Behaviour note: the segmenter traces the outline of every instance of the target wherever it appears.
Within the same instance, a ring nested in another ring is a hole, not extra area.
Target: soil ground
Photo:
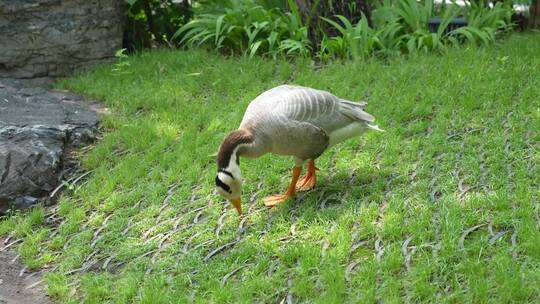
[[[0,304],[31,304],[54,303],[46,294],[44,285],[42,279],[42,275],[41,271],[28,271],[17,258],[17,253],[11,249],[2,250],[6,245],[3,238],[0,238]]]

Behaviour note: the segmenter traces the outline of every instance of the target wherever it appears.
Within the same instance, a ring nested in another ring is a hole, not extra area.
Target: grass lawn
[[[93,172],[66,192],[54,209],[40,209],[0,221],[0,233],[21,239],[20,256],[29,268],[47,267],[46,281],[49,293],[65,302],[161,303],[264,302],[372,303],[376,302],[479,303],[540,302],[540,205],[539,201],[540,83],[540,34],[515,34],[494,48],[450,50],[446,55],[430,55],[381,61],[336,63],[316,69],[307,61],[288,62],[283,60],[228,58],[197,51],[159,50],[131,57],[123,67],[104,66],[91,73],[61,82],[58,86],[101,99],[113,112],[103,122],[104,138],[81,157],[84,168]],[[241,162],[245,181],[243,196],[245,215],[239,218],[232,206],[214,194],[215,153],[224,135],[237,128],[248,102],[265,90],[285,82],[328,90],[343,98],[368,101],[367,111],[377,117],[377,123],[386,133],[373,132],[330,149],[318,160],[319,176],[317,188],[269,211],[264,205],[261,197],[283,191],[290,180],[291,159],[270,155]]]

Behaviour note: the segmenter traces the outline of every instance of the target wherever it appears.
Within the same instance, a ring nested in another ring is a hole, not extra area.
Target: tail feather
[[[340,99],[341,102],[347,104],[351,105],[355,107],[361,107],[363,109],[368,103],[366,101],[362,101],[354,102],[343,99]]]
[[[379,128],[378,125],[373,125],[366,123],[366,124],[368,127],[370,129],[382,132],[387,132],[384,130]]]
[[[376,119],[375,118],[374,116],[368,113],[363,110],[367,103],[365,102],[361,102],[357,103],[341,99],[342,112],[343,114],[344,115],[354,120],[359,120],[368,122],[372,122]]]

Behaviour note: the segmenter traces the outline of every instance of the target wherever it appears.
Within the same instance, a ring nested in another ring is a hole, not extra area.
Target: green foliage
[[[321,37],[318,50],[313,50],[313,45],[308,38],[309,23],[314,21],[301,15],[293,0],[287,0],[288,12],[278,5],[281,1],[251,1],[230,0],[206,3],[192,21],[181,27],[175,34],[181,44],[191,47],[206,46],[218,51],[241,54],[251,57],[257,54],[268,55],[275,58],[278,54],[307,56],[313,54],[323,61],[335,58],[366,58],[373,55],[387,56],[445,51],[449,45],[456,45],[467,43],[486,45],[494,41],[498,32],[504,32],[510,27],[511,6],[500,3],[491,8],[477,4],[462,9],[453,3],[437,8],[431,0],[385,0],[377,4],[372,12],[373,26],[369,25],[367,17],[363,14],[357,23],[353,24],[345,16],[337,15],[335,20],[321,16],[320,20],[324,21],[325,26],[320,25]],[[468,26],[450,31],[446,30],[451,20],[463,14],[469,22]],[[428,21],[435,16],[440,16],[440,24],[436,33],[431,33],[428,28]],[[332,30],[338,35],[328,36],[322,32],[323,28]]]
[[[149,47],[155,41],[162,44],[170,44],[173,40],[188,47],[207,47],[220,52],[240,54],[251,57],[260,54],[270,56],[274,58],[278,55],[303,56],[315,55],[324,61],[333,58],[365,58],[372,55],[387,56],[401,54],[412,54],[435,51],[444,51],[448,45],[457,45],[465,43],[484,45],[492,43],[500,32],[506,32],[509,28],[512,12],[510,3],[497,2],[493,8],[476,2],[463,9],[450,2],[445,6],[435,7],[433,0],[384,0],[372,3],[372,24],[368,22],[368,18],[362,13],[356,24],[352,24],[350,20],[343,16],[336,14],[335,19],[322,16],[317,19],[315,7],[319,4],[319,0],[312,3],[314,8],[304,16],[299,10],[294,0],[228,0],[224,1],[210,0],[196,1],[193,9],[187,1],[177,3],[171,0],[125,0],[129,5],[127,38],[129,48]],[[457,16],[464,16],[468,22],[468,26],[447,33],[446,29],[450,21]],[[441,16],[441,25],[436,33],[431,33],[428,29],[428,20],[435,16]],[[315,27],[319,30],[313,33],[307,33]],[[326,32],[334,32],[338,34],[329,36]],[[193,10],[197,13],[190,22]],[[351,12],[358,9],[350,7]]]
[[[421,2],[414,0],[399,0],[392,8],[397,18],[397,21],[403,24],[404,28],[406,32],[410,32],[427,31],[427,25],[428,21],[432,14],[433,10],[433,0],[425,0]]]
[[[128,49],[123,48],[118,50],[115,53],[115,57],[117,58],[117,62],[114,64],[114,68],[111,70],[119,74],[125,73],[124,72],[125,68],[129,67],[130,63],[127,59],[129,57],[126,53]]]
[[[155,44],[159,44],[168,45],[171,38],[179,27],[185,24],[192,16],[192,10],[188,1],[158,0],[125,0],[127,7],[127,20],[125,38],[125,46],[131,50],[150,47]]]
[[[396,22],[403,25],[403,30],[404,34],[401,37],[406,48],[407,53],[414,54],[419,52],[440,51],[444,49],[444,40],[447,35],[443,34],[451,20],[456,17],[459,10],[457,6],[451,5],[446,7],[441,18],[440,24],[436,33],[429,32],[428,27],[428,21],[433,15],[434,9],[432,0],[426,0],[423,4],[413,0],[407,0],[405,1],[400,1],[394,10],[397,17]]]
[[[191,47],[204,45],[211,46],[213,49],[253,56],[257,54],[268,54],[275,57],[279,53],[304,56],[309,54],[311,50],[307,36],[307,28],[302,22],[301,17],[296,9],[292,9],[291,12],[284,13],[276,7],[271,8],[269,4],[262,5],[259,1],[250,1],[232,0],[227,2],[225,6],[216,8],[211,12],[201,13],[177,31],[173,38],[181,37],[180,43]],[[295,8],[294,1],[289,1],[290,6]]]
[[[353,27],[344,16],[336,16],[338,20],[333,21],[323,17],[321,18],[331,24],[340,34],[335,37],[324,37],[321,45],[320,56],[323,60],[334,57],[345,58],[355,58],[375,54],[386,56],[404,53],[413,54],[430,52],[435,51],[440,52],[446,50],[448,45],[458,45],[464,43],[471,43],[479,45],[487,45],[494,41],[498,32],[504,32],[508,30],[510,25],[511,7],[502,3],[498,3],[492,8],[476,5],[463,9],[452,3],[437,9],[434,5],[433,0],[418,1],[414,0],[405,0],[395,1],[385,0],[373,12],[374,28],[369,28],[365,16]],[[468,22],[468,26],[448,31],[446,31],[450,21],[463,13]],[[428,21],[436,15],[440,15],[440,25],[435,33],[430,32],[428,28]]]
[[[491,8],[473,2],[469,8],[464,11],[468,22],[468,26],[454,30],[452,40],[455,43],[466,41],[479,45],[486,45],[495,41],[497,32],[505,32],[510,30],[512,12],[511,7],[511,3],[506,3],[498,2]]]
[[[321,43],[320,55],[322,59],[329,57],[340,57],[365,58],[373,52],[377,44],[376,36],[374,30],[368,26],[367,19],[363,14],[362,17],[354,27],[344,16],[337,16],[341,24],[332,20],[322,17],[321,18],[330,24],[339,31],[340,35],[329,39],[325,37]]]

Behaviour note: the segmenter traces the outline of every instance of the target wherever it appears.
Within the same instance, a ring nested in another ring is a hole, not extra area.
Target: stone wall
[[[0,77],[28,78],[65,76],[81,68],[88,67],[113,58],[116,50],[122,47],[123,1],[119,0],[0,0]]]

